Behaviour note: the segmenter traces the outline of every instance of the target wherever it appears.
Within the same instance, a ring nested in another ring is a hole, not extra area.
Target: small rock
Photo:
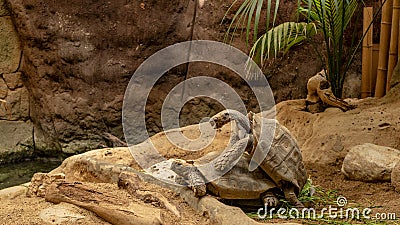
[[[35,173],[32,178],[27,191],[26,195],[29,197],[37,196],[40,197],[44,197],[45,195],[47,186],[57,180],[61,180],[65,179],[65,175],[61,173],[52,174],[44,173]]]
[[[393,169],[391,175],[391,181],[393,186],[395,187],[396,191],[400,193],[400,160]]]
[[[326,108],[324,112],[326,113],[330,113],[335,114],[344,112],[341,110],[341,109],[333,107],[330,107]]]
[[[378,127],[379,130],[383,130],[391,127],[391,124],[386,122],[379,124]]]
[[[368,182],[390,181],[391,177],[392,170],[396,164],[396,163],[400,161],[400,152],[399,150],[383,146],[380,146],[368,143],[363,144],[355,146],[351,148],[349,152],[346,156],[343,162],[342,169],[342,173],[348,178],[352,180],[358,180]]]
[[[324,108],[322,104],[320,103],[314,103],[316,104],[311,104],[307,105],[307,111],[309,111],[309,112],[314,114],[315,113],[319,113],[324,111]]]

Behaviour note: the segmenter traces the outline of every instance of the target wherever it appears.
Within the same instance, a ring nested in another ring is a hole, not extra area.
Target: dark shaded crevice
[[[32,143],[33,147],[32,145],[33,149],[33,152],[36,152],[36,148],[35,135],[35,128],[33,125],[32,130]]]
[[[23,53],[21,41],[19,41],[21,49],[19,60],[19,63],[17,68],[16,71],[13,72],[16,72],[20,71],[20,70],[22,63],[23,57]],[[19,38],[18,36],[19,40],[21,40],[20,37]],[[15,27],[15,24],[14,25]]]
[[[194,28],[196,23],[197,10],[198,6],[198,0],[194,0],[194,4],[193,15],[191,23],[190,36],[189,40],[190,42],[193,41],[194,32]],[[186,81],[189,75],[190,63],[190,61],[189,63],[191,53],[192,43],[190,43],[188,51],[187,63],[185,64],[184,79],[183,81]],[[183,98],[185,90],[185,85],[183,85],[181,97],[181,100],[183,100]],[[188,6],[188,8],[190,4],[189,3],[193,0],[189,0]]]

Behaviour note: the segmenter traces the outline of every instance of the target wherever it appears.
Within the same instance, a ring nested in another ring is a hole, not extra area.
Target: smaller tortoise
[[[223,152],[219,159],[215,164],[216,170],[220,170],[228,166],[225,164],[233,164],[244,150],[236,145],[246,139],[254,146],[246,149],[252,157],[249,167],[251,171],[258,166],[267,174],[284,193],[286,199],[296,208],[302,208],[305,206],[298,200],[297,196],[300,192],[307,181],[307,173],[303,163],[301,151],[293,135],[282,125],[276,119],[268,119],[260,117],[251,112],[246,116],[237,111],[229,109],[221,112],[217,114],[210,119],[210,124],[216,129],[231,121],[238,124],[236,127],[243,130],[239,133],[247,133],[247,137],[240,139],[239,134],[233,134],[233,136],[239,136],[239,139],[236,143],[232,143],[231,149]],[[247,130],[247,124],[250,124],[250,130]]]
[[[220,152],[211,152],[196,160],[192,161],[187,161],[180,159],[170,159],[150,167],[150,171],[157,177],[188,186],[192,189],[197,197],[204,196],[207,192],[225,200],[236,201],[239,205],[256,206],[264,205],[268,207],[276,207],[279,201],[276,195],[280,190],[275,184],[261,169],[257,169],[251,172],[248,171],[248,166],[251,158],[248,154],[244,154],[239,160],[234,167],[217,179],[208,182],[201,171],[202,166],[211,162],[220,156]]]

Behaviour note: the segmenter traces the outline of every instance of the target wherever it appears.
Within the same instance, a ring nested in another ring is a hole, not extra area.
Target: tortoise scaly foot
[[[289,185],[283,188],[285,189],[283,190],[286,200],[294,207],[298,209],[302,209],[306,207],[298,200],[298,199],[295,193],[295,189],[293,185]]]
[[[279,199],[276,197],[274,193],[267,191],[269,192],[264,193],[261,198],[262,198],[262,200],[264,204],[267,208],[272,208],[277,207],[279,203]]]

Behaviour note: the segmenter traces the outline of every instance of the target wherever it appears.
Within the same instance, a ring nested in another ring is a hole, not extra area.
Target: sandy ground
[[[340,171],[340,167],[335,167],[306,164],[310,178],[312,178],[314,184],[326,191],[337,191],[336,196],[343,196],[347,198],[349,206],[361,208],[370,207],[372,210],[371,216],[376,216],[377,213],[396,213],[396,218],[400,218],[400,194],[396,192],[390,183],[367,183],[356,181],[346,180]],[[22,192],[17,196],[10,196],[1,198],[0,211],[0,224],[44,224],[42,219],[38,218],[41,211],[55,205],[46,201],[42,198],[36,197],[27,197]],[[166,209],[161,209],[161,218],[168,224],[209,224],[208,219],[197,213],[192,209],[176,194],[171,191],[159,187],[155,185],[150,184],[146,187],[141,187],[142,190],[147,190],[156,191],[163,194],[171,203],[175,205],[182,214],[182,218],[179,219]],[[91,212],[73,205],[64,203],[59,204],[72,212],[83,216],[86,218],[74,222],[62,224],[109,224]],[[118,196],[123,199],[127,198],[136,201],[128,194],[124,190],[120,190],[115,184],[92,183],[96,188]],[[384,224],[399,224],[399,221],[386,220]],[[274,219],[273,222],[294,222],[292,221]],[[144,205],[159,209],[161,208],[150,204]],[[331,202],[332,207],[336,206],[334,202]],[[305,222],[300,220],[293,220],[296,222]],[[271,220],[267,220],[264,222],[271,222]],[[324,224],[319,221],[318,224]]]

